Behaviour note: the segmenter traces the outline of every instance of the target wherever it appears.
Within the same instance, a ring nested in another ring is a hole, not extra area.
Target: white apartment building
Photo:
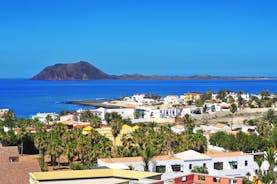
[[[195,166],[202,166],[208,169],[209,174],[224,177],[234,177],[241,178],[245,176],[248,171],[252,176],[255,174],[254,169],[254,159],[253,155],[247,154],[240,152],[215,152],[204,154],[191,150],[180,153],[168,156],[169,155],[158,156],[154,157],[150,163],[149,167],[149,171],[163,173],[162,176],[163,179],[167,179],[180,176],[180,174],[189,174]],[[125,168],[131,166],[135,169],[133,170],[143,171],[144,167],[144,164],[141,157],[125,157],[123,158],[110,158],[98,159],[98,166],[103,166],[112,167],[113,165],[117,165],[117,167]]]

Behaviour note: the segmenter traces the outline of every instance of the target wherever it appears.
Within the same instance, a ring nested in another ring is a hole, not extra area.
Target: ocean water
[[[89,108],[77,105],[67,104],[63,102],[74,100],[93,100],[101,98],[111,99],[118,98],[125,95],[131,96],[135,93],[154,93],[164,96],[168,94],[172,94],[181,95],[187,92],[204,92],[208,90],[217,91],[221,89],[227,89],[235,91],[243,90],[248,93],[258,93],[263,90],[268,90],[272,93],[277,93],[277,81],[273,80],[241,81],[219,80],[201,80],[159,81],[132,81],[110,80],[82,81],[36,81],[25,79],[0,79],[0,108],[8,108],[16,112],[17,117],[28,117],[39,112],[59,112],[63,110],[76,110],[80,108]]]

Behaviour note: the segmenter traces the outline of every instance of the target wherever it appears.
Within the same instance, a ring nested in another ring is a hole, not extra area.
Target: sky
[[[41,71],[44,67],[58,63],[71,63],[81,61],[88,61],[108,74],[132,74],[136,73],[148,75],[213,75],[236,76],[270,76],[277,77],[277,2],[273,0],[23,0],[0,0],[0,78],[29,78]]]

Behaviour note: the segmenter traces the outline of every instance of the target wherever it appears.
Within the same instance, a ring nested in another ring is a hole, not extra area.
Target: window
[[[186,175],[185,177],[182,177],[182,182],[188,181],[187,180]]]
[[[237,184],[237,180],[231,180],[230,184]]]
[[[248,166],[248,162],[249,161],[245,160],[245,166]]]
[[[17,157],[9,157],[9,162],[18,162],[19,160],[19,158]]]
[[[189,169],[192,169],[192,164],[189,164]]]
[[[181,171],[181,165],[172,165],[171,167],[174,172],[178,172]]]
[[[232,170],[233,169],[237,169],[238,167],[237,161],[230,161],[229,164]]]
[[[220,178],[215,178],[217,177],[213,178],[213,182],[215,182],[219,183],[220,182]]]
[[[167,168],[163,165],[159,166],[156,166],[156,172],[161,173],[165,173],[166,169]]]
[[[219,170],[223,170],[223,162],[215,162],[214,165],[214,169]]]

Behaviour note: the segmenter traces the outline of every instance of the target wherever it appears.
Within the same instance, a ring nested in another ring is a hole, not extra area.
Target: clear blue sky
[[[193,74],[256,76],[277,76],[277,2],[272,0],[128,0],[48,0],[0,0],[0,78],[23,77],[28,79],[48,65],[80,61],[88,61],[109,74],[130,74],[135,73],[169,75],[195,75]]]

